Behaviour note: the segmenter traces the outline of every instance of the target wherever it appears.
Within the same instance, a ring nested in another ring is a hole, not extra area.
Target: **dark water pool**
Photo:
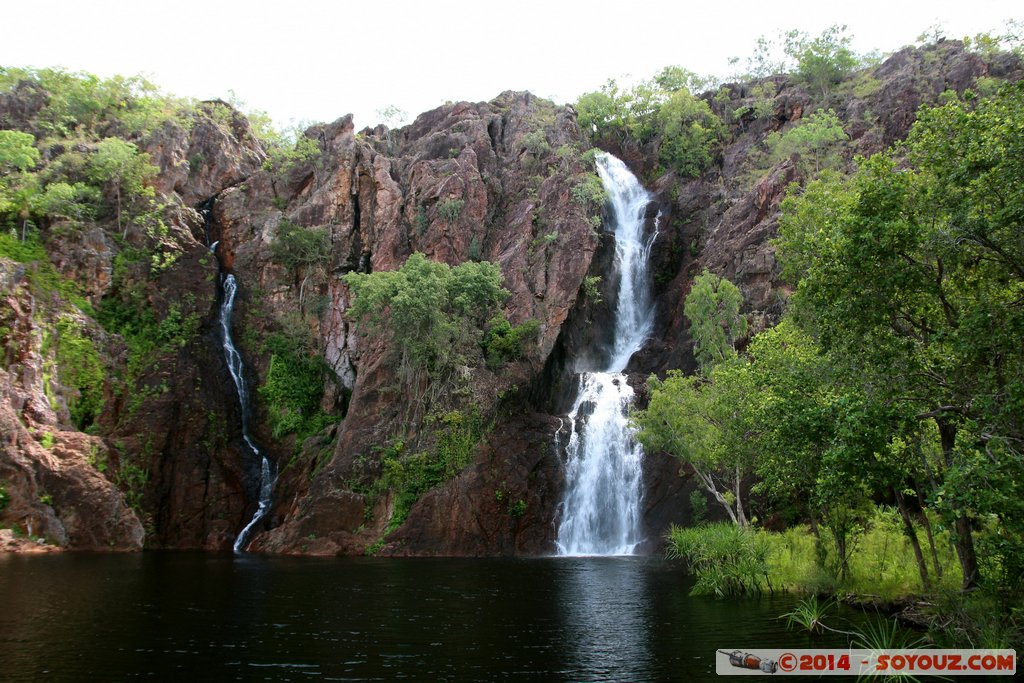
[[[279,681],[398,680],[683,681],[724,680],[714,674],[714,650],[765,647],[822,647],[846,644],[786,630],[778,615],[790,609],[795,599],[788,596],[732,601],[689,597],[690,584],[678,563],[654,558],[512,559],[311,559],[181,553],[147,553],[131,555],[0,556],[0,680],[270,680]]]

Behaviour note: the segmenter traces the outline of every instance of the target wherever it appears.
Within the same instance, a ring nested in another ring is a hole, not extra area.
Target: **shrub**
[[[83,335],[79,323],[69,316],[62,316],[57,324],[55,363],[59,381],[74,392],[67,402],[72,421],[78,429],[83,430],[91,425],[102,409],[105,372],[96,347],[92,340]]]
[[[717,523],[693,528],[672,527],[668,536],[670,556],[685,559],[697,580],[692,594],[732,595],[758,593],[770,588],[768,559],[770,546],[762,533],[728,523]]]
[[[660,107],[657,117],[661,141],[659,156],[661,163],[684,176],[697,176],[711,163],[713,150],[723,135],[724,126],[705,101],[695,97],[686,90],[677,91]]]
[[[777,163],[790,157],[795,154],[813,159],[815,173],[834,164],[834,151],[837,145],[848,138],[836,113],[832,109],[826,110],[819,109],[815,112],[784,133],[777,131],[768,136],[766,142],[772,162]]]
[[[600,208],[607,199],[608,196],[599,177],[593,173],[587,173],[578,175],[578,182],[571,188],[571,196],[574,202],[587,209],[594,207]]]
[[[370,274],[348,273],[343,280],[352,288],[355,298],[348,312],[349,316],[365,325],[368,332],[388,332],[398,356],[398,375],[409,390],[422,391],[422,379],[447,379],[458,366],[479,364],[479,343],[482,339],[484,323],[492,317],[497,307],[509,294],[501,285],[502,275],[498,265],[487,262],[466,262],[454,267],[428,260],[423,254],[416,252],[396,271],[381,271]]]
[[[297,336],[280,333],[273,333],[265,340],[264,351],[270,351],[270,361],[265,380],[258,390],[259,396],[265,403],[273,436],[279,439],[293,433],[299,436],[299,444],[305,438],[319,432],[333,419],[321,410],[320,405],[324,392],[328,368],[320,356],[312,353],[307,343]]]
[[[294,225],[283,219],[278,228],[278,236],[271,245],[271,255],[276,262],[288,268],[294,273],[303,268],[324,267],[329,263],[331,256],[329,235],[326,228],[307,228]]]
[[[551,146],[548,142],[545,134],[543,130],[535,130],[523,136],[522,143],[527,152],[539,159],[551,152]]]
[[[503,362],[523,359],[524,343],[535,336],[539,329],[539,321],[531,319],[518,326],[513,327],[503,314],[498,314],[488,324],[488,330],[483,341],[483,345],[488,367],[496,370]]]
[[[458,218],[465,203],[464,199],[450,199],[438,203],[437,211],[440,216],[450,223],[455,221]]]

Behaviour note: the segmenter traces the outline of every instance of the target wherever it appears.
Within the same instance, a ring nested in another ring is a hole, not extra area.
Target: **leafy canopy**
[[[479,354],[479,345],[485,324],[509,294],[502,286],[502,275],[498,265],[488,262],[466,262],[454,267],[428,259],[417,251],[397,270],[372,273],[348,273],[344,279],[352,289],[355,299],[348,312],[350,317],[365,324],[371,332],[387,334],[400,354],[400,372],[407,381],[413,381],[423,371],[430,377],[441,377],[453,371],[457,365],[476,365],[470,360]]]
[[[706,371],[713,366],[736,356],[735,342],[746,334],[746,318],[739,313],[743,298],[740,290],[728,280],[705,270],[695,281],[684,303],[684,313],[690,324],[690,333],[695,345],[694,353],[700,367]]]

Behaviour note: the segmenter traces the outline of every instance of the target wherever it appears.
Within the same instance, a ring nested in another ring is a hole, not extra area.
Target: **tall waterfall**
[[[631,555],[641,541],[640,530],[642,451],[628,423],[627,413],[635,395],[622,372],[635,352],[640,349],[650,333],[653,321],[648,265],[650,249],[656,235],[644,236],[644,217],[650,196],[622,161],[603,152],[597,156],[597,168],[611,204],[616,247],[615,258],[619,279],[615,302],[614,327],[610,356],[604,366],[580,375],[578,396],[569,414],[570,437],[566,449],[566,493],[560,508],[560,521],[556,543],[560,555]]]
[[[236,553],[243,552],[247,546],[252,531],[269,512],[276,475],[273,467],[266,456],[262,454],[251,439],[249,431],[249,418],[251,409],[250,396],[244,376],[244,366],[241,356],[234,345],[231,333],[231,321],[237,286],[236,278],[231,274],[225,274],[223,281],[223,299],[219,316],[222,331],[224,355],[238,394],[241,408],[242,436],[254,464],[259,461],[260,469],[258,507],[251,519],[238,535],[232,547]]]

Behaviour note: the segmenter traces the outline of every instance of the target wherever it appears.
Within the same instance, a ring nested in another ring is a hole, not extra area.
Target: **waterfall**
[[[273,467],[266,456],[261,453],[252,440],[249,431],[249,417],[251,408],[250,397],[244,374],[244,366],[241,356],[234,345],[231,333],[231,321],[237,286],[235,276],[229,273],[223,277],[223,297],[219,318],[222,332],[224,356],[237,391],[241,409],[241,421],[243,441],[249,452],[253,463],[260,462],[260,469],[258,507],[252,518],[239,534],[232,547],[236,553],[244,552],[252,531],[264,518],[269,512],[276,475]]]
[[[615,261],[619,277],[615,301],[613,334],[609,358],[603,367],[580,373],[578,395],[569,415],[569,440],[566,446],[566,492],[560,508],[560,520],[556,543],[560,555],[631,555],[641,541],[640,520],[642,489],[642,450],[629,425],[627,413],[635,395],[623,373],[632,355],[641,348],[650,334],[653,318],[648,265],[650,249],[656,235],[644,236],[645,211],[651,197],[622,161],[609,154],[602,153],[597,156],[597,168],[610,202],[615,238]]]

